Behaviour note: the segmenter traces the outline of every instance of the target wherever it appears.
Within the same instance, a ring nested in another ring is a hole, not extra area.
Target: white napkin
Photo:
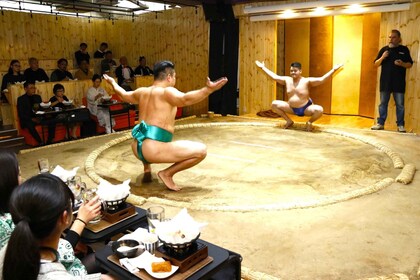
[[[43,111],[38,111],[34,114],[45,114],[45,112]]]
[[[208,224],[206,223],[200,223],[194,220],[188,213],[186,208],[183,208],[174,218],[168,221],[161,222],[156,225],[156,232],[160,239],[168,243],[176,244],[181,243],[185,243],[190,241],[197,237],[200,232],[201,228]]]
[[[125,197],[130,194],[130,189],[129,182],[130,184],[130,179],[128,179],[121,184],[117,185],[114,185],[103,179],[101,179],[99,184],[97,193],[101,199],[105,200],[106,201],[112,201],[121,199]]]
[[[139,228],[134,231],[134,232],[124,235],[117,241],[130,239],[138,241],[139,243],[143,243],[146,239],[149,233],[147,229],[139,227]]]
[[[164,260],[163,258],[159,258],[153,255],[149,252],[148,251],[144,251],[142,254],[136,257],[132,258],[128,258],[128,262],[133,266],[141,269],[145,269],[149,267],[149,265],[150,267],[152,262],[163,262]]]
[[[56,176],[58,177],[65,182],[69,179],[75,176],[79,168],[80,167],[74,167],[74,168],[70,170],[66,170],[62,167],[59,165],[57,165],[51,173],[51,174]]]

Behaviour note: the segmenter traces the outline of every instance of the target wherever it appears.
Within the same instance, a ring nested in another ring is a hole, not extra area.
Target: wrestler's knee
[[[206,157],[207,153],[207,146],[205,144],[201,143],[197,143],[196,146],[196,152],[195,150],[196,157],[203,159]]]
[[[314,113],[319,114],[323,114],[324,110],[322,109],[324,108],[318,105],[317,105],[315,106],[314,107]]]

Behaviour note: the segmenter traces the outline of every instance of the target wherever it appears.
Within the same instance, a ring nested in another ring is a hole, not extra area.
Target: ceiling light
[[[359,4],[353,4],[349,6],[344,10],[346,13],[353,14],[360,14],[365,12],[366,10],[366,8]]]
[[[296,17],[296,12],[292,10],[286,10],[282,13],[282,17],[285,18],[291,18]]]
[[[391,12],[409,10],[410,8],[410,3],[404,3],[402,4],[382,5],[378,6],[366,7],[361,7],[363,14],[374,13]],[[256,15],[249,16],[251,21],[266,21],[284,19],[288,19],[288,17],[284,17],[284,13],[280,13],[276,13]],[[327,11],[329,16],[342,15],[351,13],[347,6],[342,8],[335,8],[337,9]],[[302,12],[296,11],[296,12],[293,18],[308,18],[321,16],[323,15],[315,15],[313,11],[309,12],[303,11]],[[353,15],[355,12],[352,12]]]
[[[245,6],[244,11],[245,14],[258,14],[274,12],[278,12],[286,10],[295,10],[312,9],[316,7],[338,7],[347,6],[355,4],[356,0],[325,0],[323,1],[311,2],[289,3],[275,5],[261,6]],[[398,4],[402,1],[394,0],[359,0],[365,5],[383,5],[391,2]],[[411,2],[407,0],[406,2]]]
[[[324,16],[331,14],[331,10],[328,10],[324,7],[317,7],[310,12],[311,15],[315,17]]]
[[[126,0],[121,0],[121,2],[120,0],[116,6],[123,8],[134,9],[138,8],[140,7],[136,4],[130,1]]]

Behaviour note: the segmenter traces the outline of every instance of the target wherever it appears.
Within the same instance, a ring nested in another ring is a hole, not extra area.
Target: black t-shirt
[[[67,71],[62,71],[58,69],[55,69],[51,75],[51,82],[57,81],[61,81],[65,79],[66,77],[73,80],[73,77],[71,73]]]
[[[406,72],[406,68],[399,66],[395,65],[394,61],[399,59],[404,62],[408,62],[413,63],[409,50],[406,46],[400,45],[391,49],[387,46],[383,47],[379,52],[375,60],[379,59],[385,51],[389,50],[389,56],[384,59],[381,64],[380,89],[381,92],[395,92],[404,93],[406,84],[405,80]]]
[[[35,71],[34,72],[31,68],[27,68],[24,72],[24,75],[27,81],[35,82],[36,81],[42,81],[49,82],[49,79],[46,73],[43,69],[39,68]]]
[[[90,57],[91,56],[87,53],[83,53],[81,52],[83,51],[79,50],[75,52],[75,56],[77,64],[78,65],[80,65],[80,63],[82,60],[86,60],[87,62],[88,63],[89,63]]]
[[[104,58],[105,54],[105,53],[98,50],[96,52],[95,50],[94,57],[95,58]]]
[[[52,103],[57,101],[57,97],[56,96],[52,96],[54,97],[51,97],[49,101]],[[63,108],[66,106],[62,103],[60,102],[53,107],[58,107]],[[69,101],[69,99],[64,95],[63,94],[63,98],[65,101]]]

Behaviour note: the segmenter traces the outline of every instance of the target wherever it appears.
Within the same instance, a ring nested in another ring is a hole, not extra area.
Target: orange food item
[[[163,262],[152,262],[152,272],[170,272],[172,270],[172,266],[170,261],[165,261]]]

